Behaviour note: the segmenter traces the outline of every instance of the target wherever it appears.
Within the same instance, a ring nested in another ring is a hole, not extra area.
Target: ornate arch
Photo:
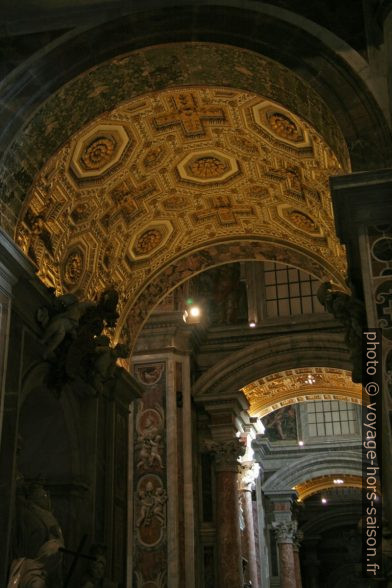
[[[298,496],[298,501],[302,501],[315,494],[328,490],[339,488],[354,488],[362,491],[363,485],[363,480],[362,475],[349,473],[331,473],[313,477],[295,485],[294,488]]]
[[[233,239],[224,243],[213,244],[197,250],[189,251],[187,255],[183,255],[173,260],[167,265],[151,276],[140,292],[136,294],[135,301],[127,304],[122,312],[122,316],[127,317],[125,328],[128,337],[134,341],[147,319],[152,309],[171,291],[183,282],[195,275],[221,264],[238,261],[274,261],[296,267],[310,273],[322,281],[331,279],[327,276],[332,276],[332,280],[345,287],[341,280],[341,274],[323,260],[310,251],[298,246],[289,246],[285,243],[267,237],[256,239]]]
[[[343,335],[335,333],[296,333],[291,335],[278,336],[260,341],[226,357],[208,370],[198,379],[193,388],[193,395],[201,399],[210,395],[236,392],[257,379],[291,369],[317,367],[336,368],[340,370],[350,370],[349,353],[344,343]]]
[[[282,371],[258,379],[243,387],[242,389],[250,405],[249,411],[252,416],[261,418],[273,411],[288,405],[311,400],[339,400],[359,404],[363,403],[363,393],[361,384],[353,383],[350,371],[335,368],[317,367],[306,366]]]
[[[39,108],[48,97],[73,78],[107,60],[139,48],[163,43],[196,41],[240,46],[275,60],[287,67],[300,71],[303,78],[322,98],[336,117],[349,146],[354,169],[388,166],[391,139],[381,112],[361,76],[365,65],[358,54],[330,32],[289,11],[268,5],[240,2],[224,6],[175,7],[176,16],[173,20],[173,9],[164,2],[147,13],[124,13],[119,19],[87,29],[73,31],[62,36],[39,52],[5,80],[0,91],[6,121],[0,138],[4,154],[8,151],[4,163],[4,180],[11,205],[10,190],[20,202],[30,183],[34,171],[41,166],[67,137],[54,138],[57,133],[49,133],[47,140],[49,152],[45,155],[36,150]],[[81,120],[71,111],[71,117],[61,117],[62,113],[52,121],[53,125],[66,119],[70,134],[94,115],[85,111]],[[302,82],[288,70],[285,81],[275,76],[275,84],[281,85],[281,98]],[[110,95],[104,91],[88,98],[96,114],[114,106],[104,101]],[[237,87],[248,88],[255,78],[247,66],[233,69],[240,78]],[[163,62],[158,62],[156,83],[166,86],[173,82]],[[151,68],[143,69],[135,65],[127,75],[135,81],[134,86],[140,88],[140,74],[147,71],[149,75],[144,77],[152,80]],[[208,83],[205,70],[201,73],[191,69],[192,83]],[[305,101],[302,113],[311,122],[314,98]],[[17,114],[9,121],[10,98],[19,104]],[[181,71],[177,61],[172,59],[171,73]],[[297,52],[293,53],[290,45],[292,37],[296,38]],[[297,87],[295,92],[297,106],[303,93]],[[358,106],[352,114],[345,105],[354,103]],[[128,31],[138,30],[138,36],[131,40]],[[30,136],[34,147],[34,162],[31,160]],[[222,60],[216,72],[227,71]],[[318,107],[314,111],[315,119],[322,120]],[[21,161],[25,164],[23,174],[18,173]],[[94,51],[85,51],[85,46],[94,46]],[[86,77],[83,89],[88,90],[88,81]],[[37,77],[43,82],[37,86]],[[160,22],[159,30],[153,25]],[[257,29],[258,35],[249,34]],[[56,66],[61,60],[61,70]]]
[[[263,492],[268,495],[273,493],[286,492],[299,484],[309,480],[323,476],[348,474],[353,476],[362,477],[362,467],[361,454],[353,451],[343,451],[336,455],[315,454],[299,459],[293,460],[293,462],[273,474],[262,486]]]

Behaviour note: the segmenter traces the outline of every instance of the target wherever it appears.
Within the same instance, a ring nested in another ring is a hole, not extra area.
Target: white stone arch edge
[[[298,333],[268,338],[262,340],[230,354],[206,371],[195,383],[192,391],[194,398],[199,401],[218,394],[226,395],[236,393],[243,387],[259,378],[286,370],[303,367],[327,367],[338,368],[351,371],[351,365],[349,359],[349,352],[344,343],[344,333],[321,333]]]
[[[319,476],[348,474],[362,477],[362,453],[354,451],[340,451],[335,455],[312,454],[299,459],[294,460],[293,463],[286,466],[276,471],[262,486],[263,492],[267,495],[285,493],[298,484],[308,481]]]

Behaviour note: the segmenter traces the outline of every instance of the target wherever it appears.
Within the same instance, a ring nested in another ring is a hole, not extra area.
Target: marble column
[[[206,444],[208,450],[215,455],[216,473],[215,483],[216,489],[216,533],[218,568],[218,576],[219,588],[241,588],[243,584],[243,579],[241,559],[241,542],[239,518],[239,503],[238,480],[239,467],[238,458],[245,453],[245,446],[236,438],[229,441],[221,442],[212,441]]]
[[[245,524],[246,550],[246,554],[248,562],[248,574],[249,578],[252,583],[252,588],[259,588],[258,578],[256,552],[255,535],[253,514],[252,495],[252,490],[254,486],[254,483],[258,476],[259,470],[258,464],[251,462],[241,462],[240,485],[244,519]]]
[[[301,531],[297,531],[293,544],[295,571],[296,584],[297,588],[302,588],[301,566],[300,563],[300,543],[303,537],[303,533]]]
[[[292,521],[276,522],[272,524],[276,534],[276,538],[279,550],[280,585],[280,588],[297,588],[295,569],[295,563],[293,547],[293,543],[297,527],[296,522]]]

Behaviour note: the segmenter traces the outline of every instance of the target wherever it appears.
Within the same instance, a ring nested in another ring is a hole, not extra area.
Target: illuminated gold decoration
[[[78,250],[71,252],[68,257],[65,263],[64,272],[64,279],[65,283],[69,286],[73,286],[78,283],[82,275],[83,269],[83,258],[82,253]]]
[[[301,132],[300,127],[290,118],[281,112],[274,111],[268,114],[267,117],[270,127],[277,135],[283,138],[296,143],[303,140],[303,136]]]
[[[225,109],[221,106],[208,105],[200,106],[198,98],[194,92],[185,90],[181,90],[177,93],[170,94],[169,102],[171,103],[172,109],[168,112],[153,118],[154,126],[159,130],[164,130],[171,127],[179,126],[185,137],[193,137],[201,135],[206,135],[207,131],[208,123],[218,122],[223,123],[226,121]]]
[[[110,136],[96,137],[92,142],[85,147],[80,155],[80,162],[85,170],[93,170],[102,168],[106,164],[111,161],[116,147],[116,143],[113,137]]]
[[[198,271],[235,260],[269,259],[301,268],[321,279],[345,286],[345,253],[335,234],[328,178],[344,171],[330,148],[309,124],[276,103],[250,92],[227,88],[189,86],[185,88],[172,88],[136,97],[99,116],[70,138],[37,175],[18,221],[15,237],[37,266],[42,279],[61,293],[77,288],[88,299],[103,290],[109,281],[119,290],[120,329],[128,315],[130,336],[134,339],[151,309],[172,289]]]
[[[227,169],[223,161],[213,156],[206,156],[204,157],[199,157],[195,159],[188,165],[188,169],[191,175],[197,178],[213,178],[222,177],[226,170]]]
[[[166,148],[162,145],[155,145],[148,150],[142,161],[143,164],[146,169],[151,169],[162,163],[167,153]]]
[[[162,234],[156,229],[149,229],[142,234],[138,239],[135,245],[134,249],[136,253],[143,254],[148,253],[158,247],[162,240]]]
[[[70,164],[70,170],[77,180],[95,180],[99,177],[105,175],[108,170],[112,170],[121,162],[122,158],[129,150],[132,146],[131,134],[123,126],[112,123],[110,124],[100,124],[96,125],[85,134],[81,136],[74,146]]]
[[[316,232],[317,228],[315,222],[307,215],[297,210],[292,210],[289,214],[290,221],[306,232],[311,233]]]
[[[268,132],[272,137],[281,141],[288,146],[298,151],[302,156],[311,154],[313,149],[309,135],[304,125],[294,115],[283,108],[276,105],[272,105],[270,101],[259,101],[253,108],[251,112],[253,116],[253,122],[255,130],[259,130],[260,133]]]
[[[235,158],[226,156],[222,153],[215,150],[210,151],[191,153],[184,158],[177,167],[181,179],[203,185],[214,183],[218,180],[219,184],[221,184],[239,173],[239,168],[238,163]]]
[[[159,248],[166,244],[168,239],[173,231],[173,227],[170,221],[159,221],[151,223],[148,229],[136,234],[131,240],[129,248],[129,260],[141,260],[148,257]]]
[[[356,488],[362,490],[363,485],[363,481],[362,477],[357,475],[340,473],[341,474],[332,474],[315,477],[300,483],[292,488],[297,492],[299,502],[301,502],[313,495],[334,488]],[[343,480],[343,483],[337,484],[333,481],[337,479]]]
[[[351,379],[351,372],[336,368],[311,367],[309,368],[298,368],[268,375],[249,384],[242,389],[250,404],[249,412],[253,416],[262,417],[273,411],[293,403],[321,400],[340,400],[358,404],[362,404],[362,388],[360,384],[354,384]]]

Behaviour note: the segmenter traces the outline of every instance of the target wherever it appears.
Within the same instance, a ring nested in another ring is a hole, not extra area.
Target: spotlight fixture
[[[201,313],[200,308],[197,306],[191,306],[189,312],[190,316],[195,317],[199,317]]]
[[[190,324],[196,324],[200,323],[202,313],[200,306],[197,305],[192,298],[186,299],[186,307],[183,314],[183,319],[185,323]]]
[[[255,328],[256,326],[256,322],[252,321],[250,322],[249,323],[249,327],[251,328]]]
[[[327,499],[324,497],[322,497],[321,500],[322,504],[325,504],[323,505],[327,504]]]
[[[300,440],[299,439],[298,444],[301,448],[302,447],[304,446],[304,441]]]

